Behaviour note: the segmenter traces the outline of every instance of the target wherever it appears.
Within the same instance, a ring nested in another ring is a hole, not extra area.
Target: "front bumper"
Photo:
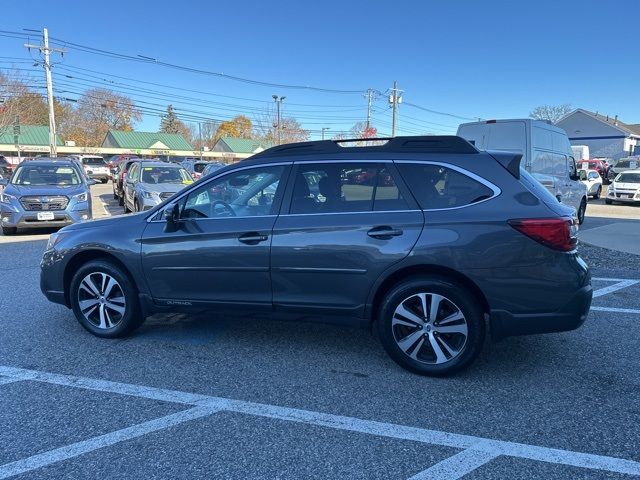
[[[490,310],[490,320],[492,337],[497,340],[510,336],[550,333],[574,330],[580,327],[585,321],[589,313],[593,292],[589,277],[585,285],[574,294],[566,305],[554,312],[546,313],[516,314],[503,310]]]
[[[111,180],[112,176],[110,173],[90,173],[88,174],[89,178],[99,180],[107,180],[107,181]]]
[[[624,198],[620,197],[617,195],[607,195],[607,200],[624,203],[631,203],[633,204],[640,203],[640,198],[633,198],[635,197],[628,198]]]
[[[54,218],[53,220],[38,220],[37,215],[38,211],[18,211],[10,210],[3,206],[0,212],[0,224],[5,227],[22,229],[43,228],[58,228],[78,222],[92,219],[92,213],[89,209],[75,210],[52,211]]]

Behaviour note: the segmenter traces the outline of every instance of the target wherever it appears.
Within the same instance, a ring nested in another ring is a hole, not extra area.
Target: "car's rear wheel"
[[[599,199],[601,194],[602,188],[603,187],[599,186],[598,187],[594,195],[594,199]]]
[[[119,195],[118,196],[118,202],[119,206],[124,206],[124,198],[123,194]]]
[[[72,308],[77,319],[84,328],[96,336],[108,338],[115,338],[125,336],[141,325],[144,320],[141,313],[136,288],[126,274],[117,266],[107,261],[97,260],[83,265],[75,274],[71,282],[69,296]]]
[[[607,199],[605,199],[605,204],[610,205],[613,203],[611,200]]]
[[[583,198],[578,209],[577,214],[578,224],[580,225],[583,223],[585,215],[586,209],[586,200],[587,199]]]
[[[380,308],[377,322],[378,332],[385,349],[394,361],[404,368],[418,374],[433,376],[446,376],[467,366],[475,359],[482,347],[485,334],[485,326],[483,312],[474,295],[465,288],[445,278],[433,277],[415,277],[396,286],[386,294]]]
[[[17,233],[17,228],[15,227],[4,227],[3,225],[2,230],[3,235],[13,235]]]

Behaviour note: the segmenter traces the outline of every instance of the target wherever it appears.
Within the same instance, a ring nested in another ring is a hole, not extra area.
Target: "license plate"
[[[621,193],[620,198],[630,198],[633,197],[629,194],[622,194]]]
[[[38,212],[37,215],[37,220],[40,221],[47,221],[54,220],[55,217],[53,212]]]

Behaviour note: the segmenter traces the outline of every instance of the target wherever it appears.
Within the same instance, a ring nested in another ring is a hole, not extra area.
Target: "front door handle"
[[[257,232],[250,232],[242,235],[237,239],[241,242],[250,245],[256,245],[261,242],[268,240],[268,235],[263,235]]]
[[[399,229],[395,229],[389,226],[381,226],[379,227],[375,227],[371,229],[367,232],[367,235],[373,238],[382,239],[386,239],[384,240],[390,239],[395,236],[399,236],[403,234],[403,230]]]

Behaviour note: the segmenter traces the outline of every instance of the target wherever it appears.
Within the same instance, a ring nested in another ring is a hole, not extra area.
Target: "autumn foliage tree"
[[[243,115],[239,115],[228,121],[225,121],[220,124],[213,137],[214,144],[221,138],[227,136],[237,138],[253,138],[253,125],[250,119]]]
[[[141,113],[135,106],[129,97],[115,93],[107,89],[97,88],[86,91],[79,99],[76,106],[69,115],[67,120],[60,125],[60,132],[66,140],[74,140],[78,146],[97,146],[101,145],[109,129],[129,131],[133,130],[135,123],[141,121],[142,117]]]

